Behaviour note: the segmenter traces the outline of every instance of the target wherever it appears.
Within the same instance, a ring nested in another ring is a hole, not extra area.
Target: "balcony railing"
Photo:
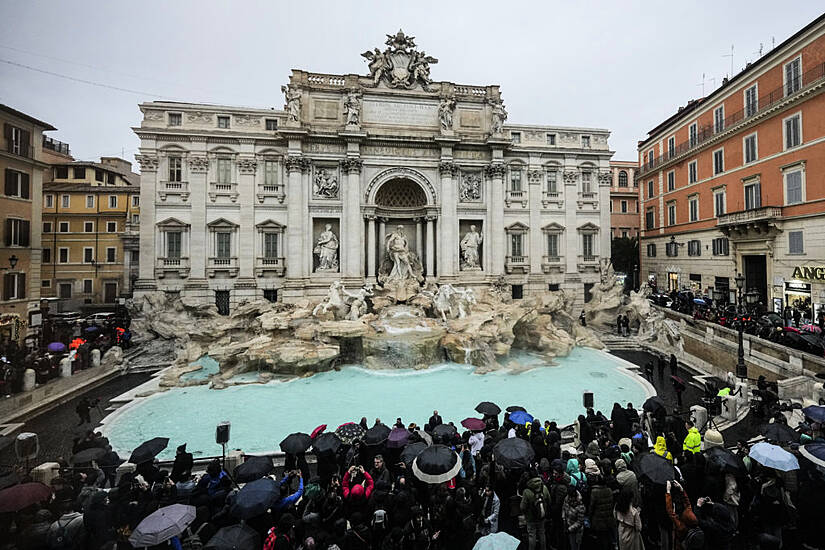
[[[43,149],[51,150],[66,155],[70,155],[70,151],[69,144],[60,141],[44,135],[42,145]]]
[[[526,191],[520,190],[509,190],[509,188],[506,192],[505,202],[508,207],[513,203],[521,203],[522,207],[526,207],[528,195]]]
[[[257,198],[259,203],[263,203],[266,197],[274,197],[278,199],[278,201],[282,203],[285,197],[284,186],[279,184],[262,184],[258,185]]]
[[[181,196],[182,200],[184,201],[188,200],[189,194],[189,186],[188,182],[182,181],[161,181],[160,183],[158,193],[161,201],[165,201],[168,195],[172,195]]]
[[[212,182],[210,185],[209,196],[211,201],[214,202],[218,196],[228,196],[232,202],[236,202],[238,196],[237,187],[237,183],[217,182]]]
[[[789,98],[799,94],[807,88],[825,80],[825,62],[814,67],[795,79],[759,98],[756,110],[752,106],[740,110],[726,117],[717,129],[715,121],[697,129],[696,135],[676,146],[673,150],[654,158],[652,162],[645,162],[637,172],[637,176],[641,177],[690,151],[699,147],[719,134],[724,132],[740,123],[759,116]]]
[[[274,272],[278,276],[283,276],[285,272],[285,257],[258,257],[256,260],[256,275],[261,278],[267,272]]]
[[[155,267],[156,277],[159,278],[163,278],[170,273],[175,273],[181,278],[185,278],[189,276],[190,268],[190,262],[188,257],[162,257],[157,259]]]
[[[587,191],[585,192],[580,192],[579,195],[579,199],[586,200],[594,200],[597,198],[597,194],[594,192]]]
[[[238,257],[209,257],[207,263],[207,277],[214,277],[219,272],[228,272],[230,276],[236,276],[238,272]]]
[[[553,271],[562,272],[564,268],[562,261],[562,257],[554,255],[543,255],[542,258],[542,268],[543,272],[548,273]]]
[[[529,272],[529,257],[522,255],[511,255],[505,257],[505,269],[507,273],[512,273],[515,271],[521,271],[525,273]]]
[[[717,226],[722,226],[743,224],[761,221],[766,221],[782,217],[782,207],[770,206],[760,208],[741,211],[720,215],[717,219]]]

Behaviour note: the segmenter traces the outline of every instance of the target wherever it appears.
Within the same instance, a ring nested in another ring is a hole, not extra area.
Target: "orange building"
[[[777,310],[790,303],[814,315],[825,298],[825,268],[825,244],[825,44],[825,18],[824,14],[703,98],[691,101],[648,133],[648,137],[639,143],[640,170],[637,175],[642,226],[640,246],[641,276],[655,279],[660,289],[690,289],[731,299],[735,297],[734,275],[744,273],[746,290],[755,290],[766,307]]]
[[[638,236],[640,223],[639,210],[638,183],[635,178],[635,174],[638,170],[639,163],[635,161],[615,161],[611,160],[610,164],[612,180],[610,190],[611,234],[611,238],[632,238]]]

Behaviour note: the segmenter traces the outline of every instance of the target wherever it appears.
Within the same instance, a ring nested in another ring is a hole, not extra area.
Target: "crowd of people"
[[[275,470],[271,463],[250,477],[248,471],[226,472],[219,460],[211,461],[202,475],[193,475],[194,460],[182,443],[169,470],[161,467],[151,454],[138,461],[135,471],[116,476],[117,466],[123,462],[99,433],[89,432],[73,441],[74,464],[61,460],[61,475],[52,481],[50,498],[11,513],[0,514],[0,532],[12,534],[0,541],[4,549],[97,549],[131,548],[130,538],[149,514],[175,503],[191,504],[196,512],[185,528],[153,548],[224,548],[380,550],[471,549],[481,537],[507,532],[529,550],[630,549],[824,548],[820,522],[825,505],[825,470],[800,455],[797,443],[785,450],[798,458],[799,467],[786,470],[769,467],[750,455],[748,442],[725,442],[720,432],[710,428],[702,435],[694,425],[668,413],[665,406],[637,408],[615,403],[609,417],[590,408],[574,422],[572,444],[555,422],[540,422],[518,406],[502,415],[488,410],[482,419],[464,419],[470,430],[445,423],[436,410],[423,427],[397,420],[391,428],[378,421],[343,424],[333,437],[319,429],[307,438],[306,450],[286,455],[285,467]],[[416,447],[443,446],[454,451],[456,463],[448,478],[434,483],[409,451]],[[250,510],[242,482],[261,483],[268,477],[275,497],[262,508]],[[233,526],[245,530],[253,542],[248,546],[215,546],[225,530]],[[823,442],[822,426],[813,422],[802,441]],[[382,431],[394,435],[377,442],[368,434]],[[306,451],[317,455],[313,468],[307,460]],[[737,445],[734,450],[724,450],[725,443]],[[0,492],[0,510],[7,508]],[[785,421],[780,412],[774,422]]]

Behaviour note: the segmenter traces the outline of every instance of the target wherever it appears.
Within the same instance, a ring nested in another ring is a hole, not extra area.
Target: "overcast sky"
[[[610,128],[614,159],[636,159],[636,140],[690,99],[702,96],[702,73],[707,94],[731,71],[730,48],[734,45],[734,73],[757,58],[761,43],[765,53],[821,14],[822,4],[817,1],[634,2],[626,1],[449,2],[263,1],[67,1],[0,0],[0,102],[57,126],[51,136],[69,143],[74,156],[85,161],[122,153],[131,161],[140,142],[130,128],[140,123],[139,102],[160,99],[283,108],[281,88],[293,68],[336,74],[368,72],[360,53],[384,44],[385,34],[402,29],[415,37],[419,48],[440,60],[431,70],[432,79],[478,85],[499,84],[512,122]],[[8,61],[90,82],[141,92],[133,93],[82,83],[12,65]]]

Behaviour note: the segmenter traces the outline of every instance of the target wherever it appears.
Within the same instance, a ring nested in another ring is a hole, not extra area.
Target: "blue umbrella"
[[[533,421],[533,416],[528,413],[524,411],[516,411],[509,414],[509,420],[518,425],[523,425],[529,423]]]
[[[53,342],[49,344],[48,343],[47,349],[48,351],[53,352],[64,352],[66,349],[66,345],[60,342]]]
[[[810,443],[800,447],[799,449],[801,454],[806,458],[815,464],[821,467],[825,467],[825,443]]]
[[[696,304],[699,305],[707,305],[704,299],[696,298],[692,301]]]
[[[84,329],[84,332],[89,333],[97,332],[101,329],[100,328],[96,326],[92,326]]]
[[[825,406],[812,405],[802,409],[804,416],[815,422],[820,423],[825,423]]]
[[[782,471],[787,471],[798,470],[800,467],[797,458],[792,454],[778,446],[763,442],[759,442],[750,449],[749,456],[764,466]]]

